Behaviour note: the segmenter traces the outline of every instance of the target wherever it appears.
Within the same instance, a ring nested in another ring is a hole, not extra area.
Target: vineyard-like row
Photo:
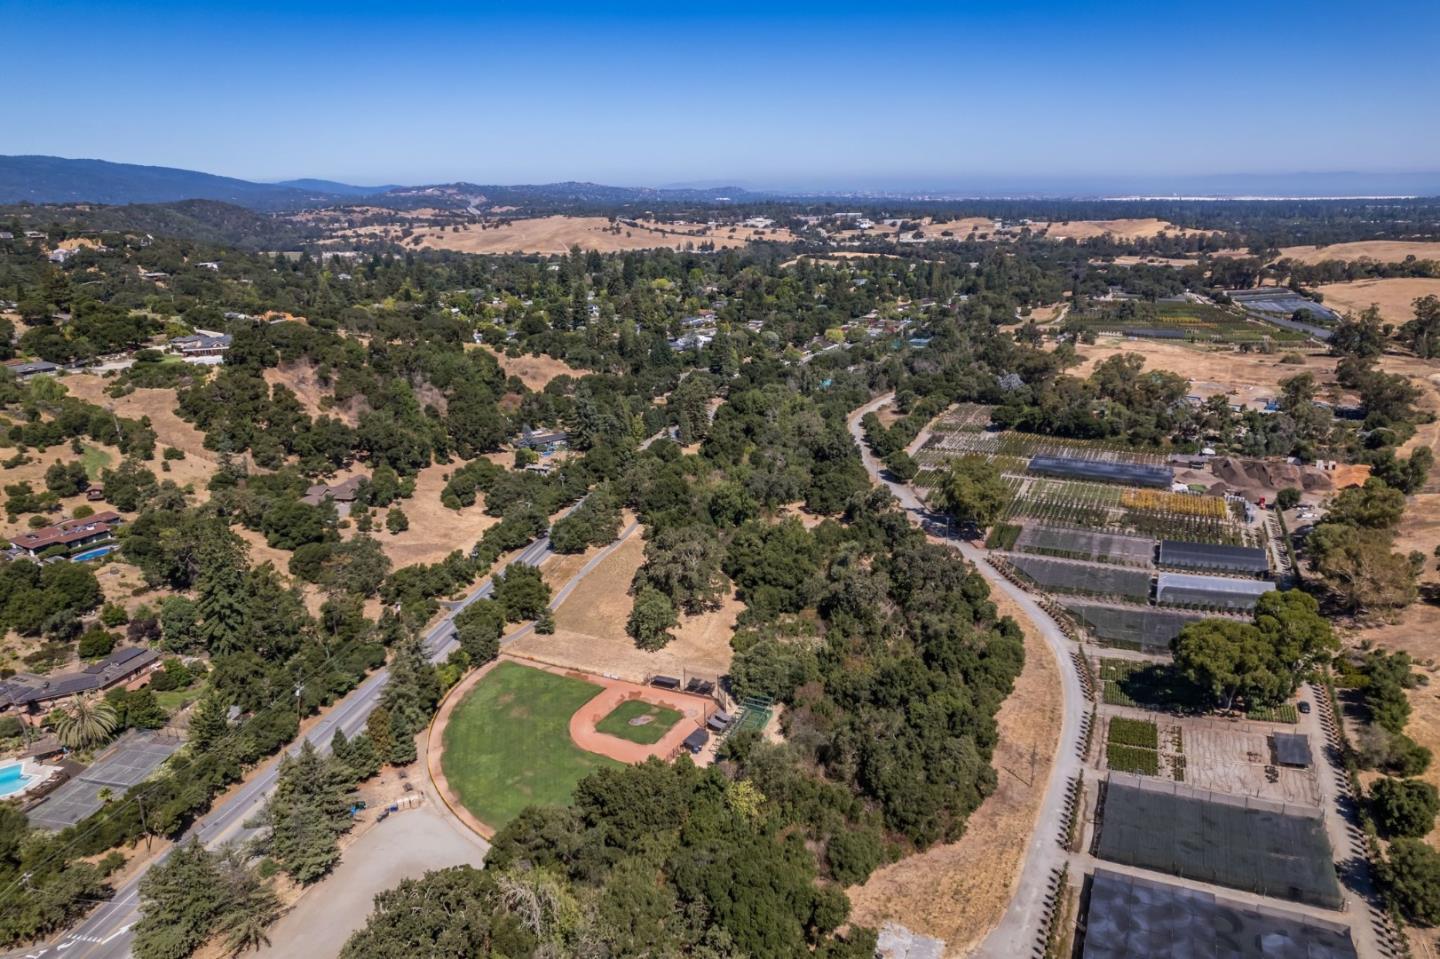
[[[1191,494],[1137,489],[1079,481],[1010,477],[1006,479],[1011,491],[1010,502],[1001,520],[1008,522],[1023,519],[1086,529],[1132,533],[1153,538],[1238,545],[1256,545],[1254,532],[1233,517],[1225,500]]]

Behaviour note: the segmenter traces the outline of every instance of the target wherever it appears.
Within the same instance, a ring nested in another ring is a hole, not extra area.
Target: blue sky
[[[319,176],[358,182],[538,182],[569,179],[640,185],[697,182],[797,187],[949,186],[971,181],[1140,174],[1161,177],[1240,172],[1440,170],[1440,72],[1433,47],[1440,30],[1440,3],[1128,3],[1023,2],[883,3],[570,4],[402,3],[145,3],[0,0],[7,91],[0,99],[0,150],[178,166],[255,179]]]

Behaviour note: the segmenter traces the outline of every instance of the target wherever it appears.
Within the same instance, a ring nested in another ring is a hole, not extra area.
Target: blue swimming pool
[[[114,551],[117,547],[113,544],[108,544],[71,556],[71,562],[85,562],[103,557]]]
[[[31,781],[31,777],[24,775],[21,762],[0,763],[0,797],[8,796],[20,791],[27,787]]]

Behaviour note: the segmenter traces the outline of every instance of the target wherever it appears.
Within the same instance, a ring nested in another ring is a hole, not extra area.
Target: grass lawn
[[[183,689],[162,691],[154,693],[157,704],[168,713],[173,713],[183,708],[187,705],[199,699],[203,691],[199,688]]]
[[[499,830],[528,805],[562,805],[568,803],[579,780],[597,769],[621,767],[619,762],[579,749],[570,738],[568,722],[577,710],[601,691],[601,686],[505,661],[496,665],[454,709],[443,735],[443,767],[447,780],[463,804],[484,823]]]
[[[596,726],[597,731],[636,743],[650,745],[657,743],[682,717],[681,712],[637,699],[624,702],[600,721]],[[648,723],[632,726],[630,721],[642,716],[652,717]]]
[[[80,459],[91,481],[98,479],[102,469],[110,466],[112,459],[111,454],[104,450],[94,446],[86,444]]]

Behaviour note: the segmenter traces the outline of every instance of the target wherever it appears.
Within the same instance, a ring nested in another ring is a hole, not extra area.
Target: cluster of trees
[[[106,877],[124,862],[121,856],[106,857],[97,863],[80,861],[69,855],[63,838],[31,830],[24,814],[14,803],[0,804],[0,879],[6,890],[5,908],[0,911],[0,939],[8,943],[18,943],[42,937],[63,928],[83,914],[93,903],[107,894]]]
[[[1310,566],[1340,607],[1353,612],[1394,610],[1413,602],[1417,595],[1416,578],[1427,559],[1423,554],[1404,555],[1393,550],[1395,535],[1406,506],[1404,492],[1390,487],[1383,479],[1373,475],[1362,488],[1344,490],[1331,501],[1324,519],[1315,526],[1303,544]]]
[[[529,809],[497,835],[483,871],[461,866],[405,882],[378,897],[372,918],[343,948],[345,959],[400,959],[420,952],[443,959],[485,955],[662,955],[785,957],[806,954],[835,959],[870,957],[875,951],[875,932],[854,926],[842,937],[837,931],[848,919],[849,903],[837,885],[818,882],[813,858],[799,833],[787,832],[785,819],[750,782],[729,780],[719,769],[699,770],[685,760],[669,766],[653,760],[643,765],[596,773],[579,783],[573,806]]]
[[[1277,705],[1289,699],[1314,668],[1326,662],[1340,649],[1338,640],[1314,597],[1296,589],[1264,593],[1257,603],[1252,623],[1226,618],[1205,619],[1187,624],[1172,642],[1175,671],[1227,712],[1241,700],[1249,707]]]
[[[23,451],[27,446],[42,450],[69,442],[87,439],[113,445],[125,454],[148,460],[154,457],[156,436],[148,422],[118,416],[112,412],[69,395],[64,383],[52,377],[39,377],[22,384],[6,373],[0,376],[0,405],[10,413],[7,435],[8,442]]]
[[[78,637],[82,629],[82,618],[100,607],[104,596],[92,570],[83,564],[59,563],[37,564],[27,559],[19,559],[0,566],[0,625],[26,636],[45,635],[53,640],[68,642]]]

